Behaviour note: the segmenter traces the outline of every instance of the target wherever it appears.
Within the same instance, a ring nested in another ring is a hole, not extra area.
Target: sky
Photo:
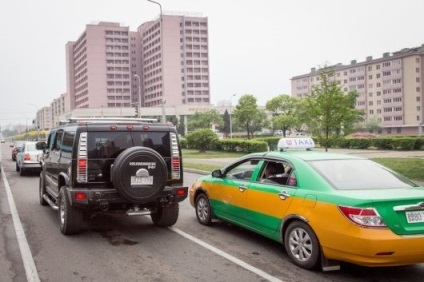
[[[163,13],[195,13],[208,18],[211,102],[216,105],[219,101],[232,99],[233,106],[244,94],[253,94],[257,99],[258,105],[265,105],[267,101],[281,94],[290,94],[291,89],[290,78],[309,73],[311,68],[340,63],[349,64],[351,60],[364,61],[366,57],[381,58],[383,53],[424,45],[424,0],[358,0],[354,1],[338,0],[260,0],[158,0],[162,6]],[[68,41],[75,41],[84,31],[87,24],[104,21],[121,23],[134,31],[144,22],[156,19],[160,15],[159,6],[144,0],[17,0],[2,2],[0,14],[0,122],[2,129],[11,124],[31,124],[38,109],[48,105],[61,94],[66,92],[65,45]]]

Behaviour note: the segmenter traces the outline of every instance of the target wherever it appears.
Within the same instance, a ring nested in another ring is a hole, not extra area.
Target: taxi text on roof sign
[[[315,147],[315,146],[314,142],[312,138],[281,138],[278,143],[278,150],[293,149],[311,149]]]

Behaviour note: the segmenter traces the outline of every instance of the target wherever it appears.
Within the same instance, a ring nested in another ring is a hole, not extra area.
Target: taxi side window
[[[226,178],[235,179],[246,180],[250,180],[253,173],[259,161],[254,159],[255,160],[247,160],[231,168],[227,171],[226,172]]]
[[[290,175],[294,174],[293,169],[288,163],[284,162],[270,161],[268,161],[264,163],[264,167],[262,172],[260,175],[259,181],[265,183],[285,185],[291,185],[289,184],[288,184],[290,177]]]

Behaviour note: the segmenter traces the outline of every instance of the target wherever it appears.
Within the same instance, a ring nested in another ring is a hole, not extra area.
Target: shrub
[[[393,144],[393,140],[390,138],[377,138],[373,140],[373,146],[379,148],[377,149],[389,150],[393,150],[394,148]]]
[[[179,138],[179,143],[181,148],[188,148],[187,143],[187,139],[182,137]]]
[[[190,148],[198,149],[199,151],[203,152],[207,150],[211,150],[215,148],[217,141],[218,143],[218,138],[217,136],[212,130],[208,129],[200,129],[190,133],[187,137],[187,146]]]
[[[372,141],[368,138],[354,138],[350,139],[350,148],[357,149],[366,149],[372,145]]]
[[[399,150],[413,150],[416,142],[416,139],[414,138],[395,138],[397,139],[393,139],[393,145],[394,149]]]

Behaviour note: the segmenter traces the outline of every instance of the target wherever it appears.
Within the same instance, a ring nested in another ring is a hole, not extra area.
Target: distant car
[[[21,176],[22,176],[27,172],[32,171],[36,171],[40,172],[41,170],[41,165],[39,159],[39,155],[43,153],[42,149],[41,151],[36,149],[36,143],[38,142],[25,142],[23,146],[18,151],[18,153],[16,157],[16,171],[19,171]]]
[[[25,142],[26,141],[15,141],[13,145],[10,145],[11,148],[12,146],[12,150],[11,152],[12,156],[12,160],[15,161],[16,161],[16,156],[20,148],[22,148],[22,147]]]
[[[320,267],[324,270],[339,270],[341,261],[369,267],[396,266],[420,263],[424,263],[424,192],[424,188],[389,169],[366,158],[347,155],[312,151],[314,143],[311,138],[281,138],[278,144],[279,151],[254,153],[245,156],[222,169],[213,171],[210,175],[199,177],[189,190],[190,203],[194,208],[199,223],[209,226],[214,218],[227,221],[282,243],[290,260],[295,264],[306,269],[312,269]],[[305,150],[286,150],[287,147],[303,148]]]

